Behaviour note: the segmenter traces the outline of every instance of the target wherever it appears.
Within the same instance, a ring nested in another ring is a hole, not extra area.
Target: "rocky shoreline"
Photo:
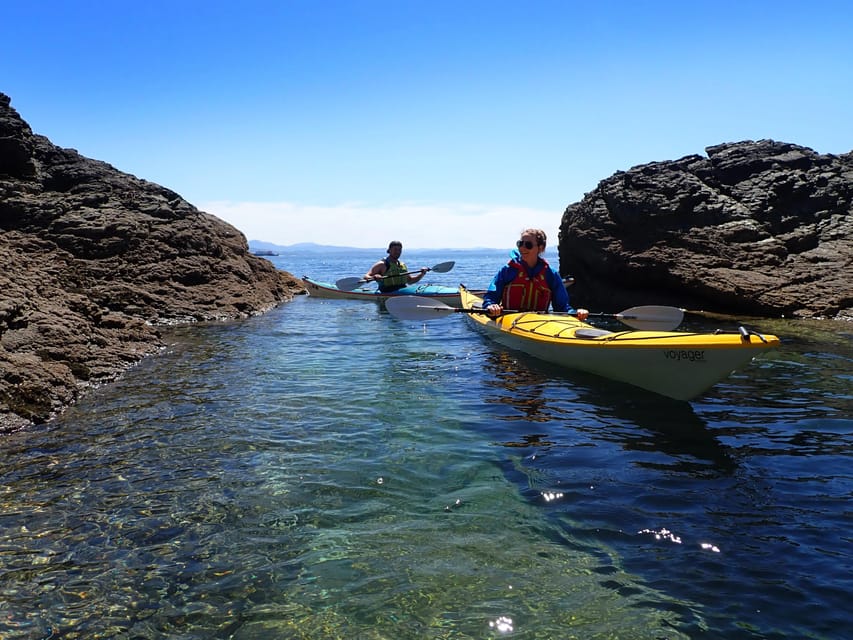
[[[559,249],[561,271],[577,278],[571,294],[585,306],[613,311],[640,304],[664,304],[731,314],[771,317],[853,319],[853,152],[841,155],[822,155],[804,146],[762,139],[707,147],[707,157],[694,155],[673,161],[651,163],[631,168],[601,181],[595,190],[567,208],[561,221]]]
[[[113,379],[133,364],[162,347],[162,325],[243,318],[266,311],[304,291],[299,279],[277,269],[268,260],[250,254],[245,236],[229,224],[196,209],[171,190],[119,171],[103,162],[85,158],[72,149],[59,148],[31,130],[11,106],[9,97],[0,93],[0,432],[46,421],[79,398],[87,389]]]

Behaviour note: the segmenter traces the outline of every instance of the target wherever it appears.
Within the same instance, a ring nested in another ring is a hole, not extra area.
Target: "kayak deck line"
[[[528,333],[539,338],[552,338],[558,341],[574,341],[580,339],[593,342],[610,342],[621,343],[627,341],[645,342],[654,341],[677,341],[682,342],[686,339],[698,338],[703,340],[703,346],[710,347],[722,347],[731,346],[732,342],[709,343],[704,340],[711,336],[737,336],[738,332],[713,333],[679,332],[663,332],[659,333],[651,332],[627,331],[613,332],[601,329],[576,328],[572,335],[562,335],[565,331],[574,329],[568,327],[564,328],[559,332],[554,334],[537,333],[538,326],[533,328],[513,324],[513,328],[521,332]],[[749,344],[751,340],[747,337],[740,340],[741,343]],[[756,334],[750,334],[762,338]],[[765,338],[761,342],[767,342]]]
[[[508,329],[531,334],[537,338],[552,339],[559,341],[574,341],[579,339],[596,342],[653,341],[683,341],[693,339],[700,339],[704,347],[730,347],[744,343],[749,344],[753,335],[765,344],[769,341],[762,334],[741,327],[736,331],[727,331],[717,330],[711,333],[689,332],[662,332],[629,330],[613,332],[608,330],[590,327],[581,321],[571,318],[543,318],[540,312],[524,312],[520,314],[508,314],[512,319]],[[739,335],[741,339],[738,343],[733,343],[728,340],[716,343],[708,341],[709,337],[733,336]],[[504,329],[504,324],[499,317],[491,319]],[[553,331],[545,332],[539,330],[550,325]],[[553,325],[563,325],[560,329],[554,328]],[[566,336],[569,331],[573,332]]]

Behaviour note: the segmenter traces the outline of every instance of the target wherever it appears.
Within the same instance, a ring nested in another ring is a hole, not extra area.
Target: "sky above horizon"
[[[408,248],[510,247],[524,227],[543,227],[554,246],[563,211],[615,172],[649,162],[679,159],[719,143],[770,138],[838,155],[853,150],[853,3],[842,1],[658,1],[352,0],[209,1],[12,0],[4,2],[0,30],[0,89],[34,131],[63,146],[174,190],[194,205],[233,224],[251,240],[379,248],[398,238]]]

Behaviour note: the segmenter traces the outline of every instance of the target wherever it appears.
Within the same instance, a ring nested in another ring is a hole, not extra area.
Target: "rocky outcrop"
[[[249,252],[245,237],[231,225],[200,211],[166,188],[121,172],[107,164],[80,156],[75,150],[56,147],[46,137],[35,135],[12,107],[8,96],[0,93],[0,431],[46,420],[77,399],[86,388],[109,380],[162,345],[159,325],[241,318],[264,312],[303,291],[299,280]]]
[[[559,250],[561,271],[577,278],[571,291],[573,302],[586,307],[616,311],[637,304],[669,304],[726,313],[765,316],[853,318],[853,154],[821,155],[808,148],[769,140],[716,145],[706,149],[707,157],[695,155],[672,161],[651,163],[619,172],[604,180],[580,202],[568,206],[561,220]]]

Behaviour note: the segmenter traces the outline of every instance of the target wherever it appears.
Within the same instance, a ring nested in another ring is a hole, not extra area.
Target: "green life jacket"
[[[400,262],[396,263],[392,263],[389,258],[385,258],[386,271],[379,287],[380,292],[388,292],[400,289],[408,284],[408,276],[404,274],[408,271],[405,263]]]

